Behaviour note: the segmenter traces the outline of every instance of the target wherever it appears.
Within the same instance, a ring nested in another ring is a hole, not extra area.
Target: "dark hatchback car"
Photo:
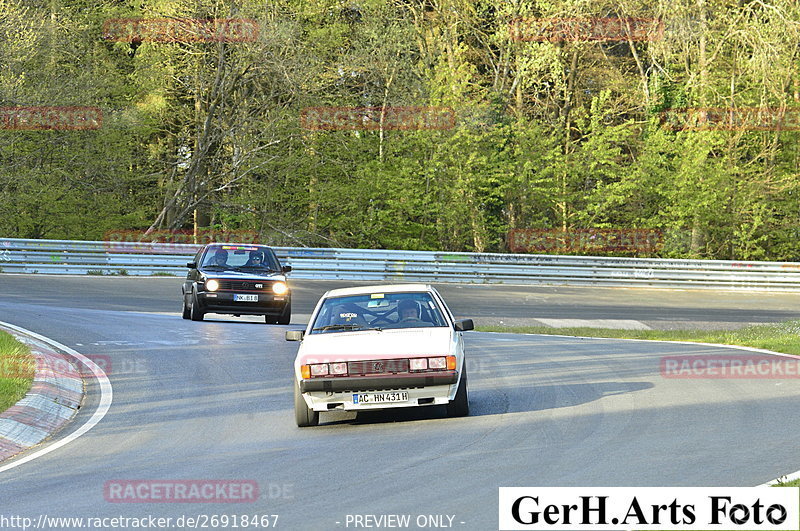
[[[206,313],[241,315],[264,315],[267,324],[289,324],[291,316],[291,294],[285,274],[292,270],[290,266],[281,266],[273,250],[267,246],[248,244],[222,244],[217,243],[204,246],[187,266],[190,270],[182,287],[183,299],[183,318],[201,322]]]

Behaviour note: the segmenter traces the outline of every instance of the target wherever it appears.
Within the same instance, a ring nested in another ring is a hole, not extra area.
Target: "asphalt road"
[[[475,318],[480,324],[543,324],[534,319],[584,319],[638,320],[654,328],[725,328],[742,326],[753,323],[768,323],[800,318],[800,296],[793,293],[766,293],[735,291],[716,292],[704,290],[659,290],[634,288],[555,287],[438,284],[438,288],[456,315]],[[0,275],[0,287],[4,301],[45,306],[109,310],[163,313],[176,313],[180,311],[180,286],[183,279],[166,277],[145,278],[26,275]],[[327,289],[364,284],[356,282],[296,280],[292,282],[294,322],[300,322],[311,313],[317,300]]]
[[[800,389],[790,380],[744,379],[671,379],[660,376],[659,361],[665,355],[725,355],[731,349],[677,344],[467,332],[472,416],[453,420],[435,408],[360,415],[323,416],[321,427],[296,429],[292,415],[291,364],[298,344],[283,341],[284,327],[224,318],[195,323],[175,316],[178,306],[175,279],[64,278],[1,275],[0,319],[50,337],[87,355],[108,356],[115,400],[104,420],[81,438],[47,455],[1,474],[2,515],[30,517],[171,517],[207,515],[279,515],[277,529],[318,530],[346,529],[347,515],[452,515],[455,529],[496,530],[498,486],[752,486],[800,469],[800,447],[796,435],[800,411]],[[733,320],[744,308],[722,304],[724,296],[709,293],[702,302],[679,295],[660,312],[639,295],[593,289],[554,290],[448,286],[443,292],[456,314],[477,316],[518,306],[572,316],[583,299],[589,307],[603,309],[607,300],[615,302],[613,311],[628,319],[649,307],[653,316],[671,316],[691,303],[699,314]],[[112,503],[103,498],[106,482],[141,480],[254,480],[262,495],[254,503]],[[782,319],[794,311],[788,300],[759,295],[749,315]],[[317,293],[331,285],[296,283],[295,311],[309,313]],[[96,392],[90,388],[90,402],[82,410],[71,429],[90,416]]]

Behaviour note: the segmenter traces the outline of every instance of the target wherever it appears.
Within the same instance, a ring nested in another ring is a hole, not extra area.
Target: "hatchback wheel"
[[[204,317],[204,312],[199,308],[199,304],[197,298],[196,293],[192,295],[192,301],[190,309],[190,319],[193,321],[202,321]]]
[[[187,306],[186,301],[186,297],[184,294],[183,298],[182,313],[182,318],[185,319],[190,319],[190,308]]]

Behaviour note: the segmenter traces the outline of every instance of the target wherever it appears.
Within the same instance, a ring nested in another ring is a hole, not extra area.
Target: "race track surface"
[[[422,408],[383,413],[323,415],[319,428],[296,429],[292,412],[291,367],[297,344],[283,341],[284,331],[298,326],[272,326],[226,317],[195,323],[178,317],[179,283],[176,279],[121,279],[1,275],[0,319],[52,338],[84,354],[107,359],[115,400],[103,421],[79,439],[47,455],[0,474],[5,514],[32,517],[153,516],[279,514],[278,529],[345,529],[347,514],[454,515],[453,528],[473,530],[497,529],[498,486],[752,486],[800,469],[800,447],[796,436],[800,410],[800,389],[793,380],[757,379],[671,379],[660,376],[659,362],[664,355],[725,355],[730,349],[697,345],[466,332],[472,416],[449,420],[439,408]],[[491,299],[487,287],[449,286],[441,290],[456,315],[480,317],[498,309],[526,307],[572,317],[585,308],[609,312],[621,319],[640,319],[642,310],[666,318],[670,307],[687,308],[690,298],[679,296],[659,310],[638,299],[592,288],[565,290],[504,287]],[[103,498],[106,481],[196,479],[254,480],[260,486],[261,498],[252,504],[112,503]],[[759,294],[747,319],[790,318],[794,308],[788,300]],[[707,309],[698,301],[691,311],[733,320],[742,317],[743,297],[725,307],[724,296],[710,294]],[[308,314],[321,291],[343,283],[296,283],[295,313]],[[91,415],[98,391],[91,387],[89,400],[72,425],[76,426]]]

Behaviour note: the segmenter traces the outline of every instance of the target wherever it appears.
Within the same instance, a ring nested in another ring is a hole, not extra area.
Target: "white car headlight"
[[[277,295],[283,295],[287,293],[289,289],[287,284],[283,282],[279,281],[273,284],[272,288],[273,292]]]
[[[417,370],[426,370],[428,367],[428,360],[425,358],[412,358],[408,361],[410,361],[410,370],[414,371]]]
[[[206,282],[206,289],[209,291],[213,292],[218,290],[219,288],[219,283],[216,279],[211,279]]]
[[[434,358],[428,358],[428,364],[431,369],[437,369],[441,370],[447,368],[446,357],[436,357]]]
[[[348,367],[346,362],[340,362],[336,363],[330,363],[330,373],[333,375],[343,375],[348,373]]]
[[[313,364],[310,366],[311,372],[311,377],[319,376],[323,376],[329,374],[329,369],[328,364]]]

